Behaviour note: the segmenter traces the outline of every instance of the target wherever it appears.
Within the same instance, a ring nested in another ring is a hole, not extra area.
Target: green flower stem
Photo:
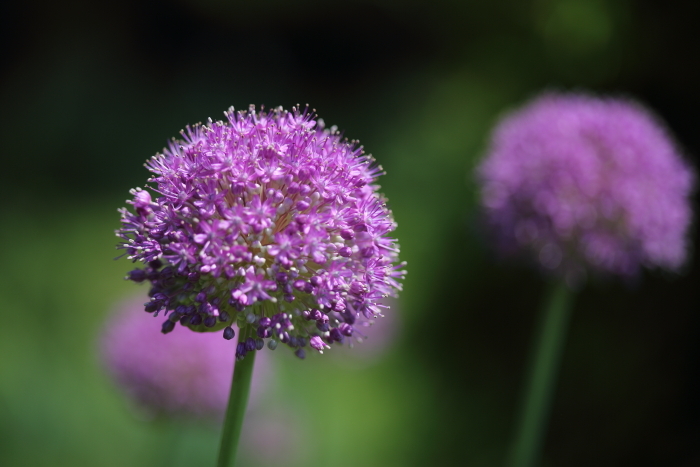
[[[508,466],[513,467],[534,467],[538,463],[545,433],[561,357],[567,332],[569,319],[571,312],[573,295],[562,280],[551,287],[543,310],[538,339],[533,343],[529,378],[523,400],[516,432],[512,444]]]
[[[242,429],[243,422],[246,409],[252,376],[255,357],[257,351],[248,352],[244,359],[235,362],[232,383],[223,427],[217,467],[233,467],[235,463],[238,443]]]

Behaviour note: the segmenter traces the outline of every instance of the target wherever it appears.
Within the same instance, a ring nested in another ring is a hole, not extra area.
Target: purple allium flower
[[[504,118],[493,132],[488,155],[478,170],[486,213],[504,251],[530,250],[544,267],[571,277],[590,269],[626,276],[636,275],[642,266],[679,269],[687,255],[686,235],[692,215],[689,199],[694,180],[693,173],[681,157],[664,127],[643,106],[627,100],[595,98],[587,95],[550,93],[542,96]]]
[[[157,327],[143,315],[143,296],[126,300],[118,306],[115,313],[107,322],[100,341],[102,358],[106,368],[116,382],[141,409],[154,416],[219,418],[226,409],[234,364],[234,357],[230,343],[222,339],[210,339],[206,335],[180,330],[167,337],[162,335]],[[254,374],[252,395],[260,392],[260,387],[266,379],[266,363],[259,362]]]
[[[161,331],[170,333],[176,321],[197,331],[217,331],[237,322],[243,336],[235,354],[241,359],[264,339],[272,349],[281,341],[303,359],[306,345],[319,351],[352,336],[355,321],[369,320],[379,313],[378,301],[385,296],[395,296],[405,273],[398,261],[398,244],[387,235],[397,227],[375,181],[382,171],[357,143],[343,140],[335,128],[325,129],[323,122],[305,110],[258,112],[251,106],[248,112],[226,111],[228,122],[219,121],[195,126],[182,132],[183,140],[174,140],[167,149],[147,162],[157,198],[144,190],[132,189],[134,213],[122,208],[122,227],[117,233],[130,259],[144,263],[146,267],[130,272],[127,278],[137,282],[149,280],[151,301],[144,306],[149,313],[168,315]]]

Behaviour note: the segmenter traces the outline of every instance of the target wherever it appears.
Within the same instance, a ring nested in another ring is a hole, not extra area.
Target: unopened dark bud
[[[207,316],[204,320],[204,325],[207,327],[212,327],[216,325],[217,318],[214,316]]]
[[[147,275],[145,271],[141,269],[135,269],[131,271],[127,274],[127,279],[139,283],[144,281],[147,277]]]
[[[245,344],[238,342],[235,355],[237,360],[239,360],[245,357],[246,353],[247,353]]]
[[[162,325],[161,333],[166,334],[170,332],[174,329],[175,325],[176,324],[168,319]]]
[[[249,338],[246,339],[245,344],[246,351],[248,351],[248,352],[256,350],[256,344],[254,339],[249,337]]]

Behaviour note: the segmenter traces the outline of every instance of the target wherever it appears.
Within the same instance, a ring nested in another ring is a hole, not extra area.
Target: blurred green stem
[[[252,376],[256,351],[247,352],[245,359],[235,361],[232,383],[223,427],[217,467],[233,467],[235,463],[238,443],[242,429],[243,422],[246,409]]]
[[[508,467],[534,467],[538,463],[546,429],[561,357],[567,332],[573,296],[563,281],[558,281],[550,287],[543,311],[537,341],[533,341],[529,376],[526,385],[516,432],[512,443]]]

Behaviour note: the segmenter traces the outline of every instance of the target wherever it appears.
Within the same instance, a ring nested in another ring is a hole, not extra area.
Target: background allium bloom
[[[153,322],[143,311],[143,296],[124,301],[108,321],[101,337],[102,358],[106,368],[116,382],[140,408],[155,416],[220,418],[225,411],[228,399],[234,360],[233,343],[220,339],[211,339],[200,333],[179,330],[171,336],[163,336]],[[263,363],[254,376],[253,386],[259,385],[265,371]]]
[[[325,129],[323,121],[306,112],[286,112],[280,107],[269,113],[256,113],[253,106],[248,112],[227,111],[228,122],[219,121],[187,128],[181,141],[173,141],[163,154],[154,156],[146,165],[153,175],[155,200],[147,190],[132,190],[134,212],[122,209],[122,227],[117,233],[129,258],[147,265],[128,274],[136,282],[149,281],[152,285],[146,311],[169,315],[161,330],[167,334],[178,322],[197,331],[224,329],[224,337],[231,338],[230,322],[235,321],[243,333],[235,355],[239,358],[265,344],[274,349],[279,341],[295,349],[301,359],[307,346],[320,351],[353,335],[355,322],[370,319],[381,312],[377,301],[398,291],[404,274],[398,261],[398,244],[386,235],[396,228],[392,216],[374,183],[381,170],[355,143],[342,140],[335,128]]]
[[[636,274],[642,266],[656,266],[673,270],[682,264],[686,256],[686,234],[692,215],[689,198],[693,183],[693,174],[680,156],[666,131],[649,112],[634,102],[618,99],[602,99],[576,94],[545,94],[503,119],[493,132],[489,153],[478,170],[486,212],[504,250],[509,251],[525,248],[532,251],[544,267],[568,274],[588,269],[595,269],[626,276]]]

